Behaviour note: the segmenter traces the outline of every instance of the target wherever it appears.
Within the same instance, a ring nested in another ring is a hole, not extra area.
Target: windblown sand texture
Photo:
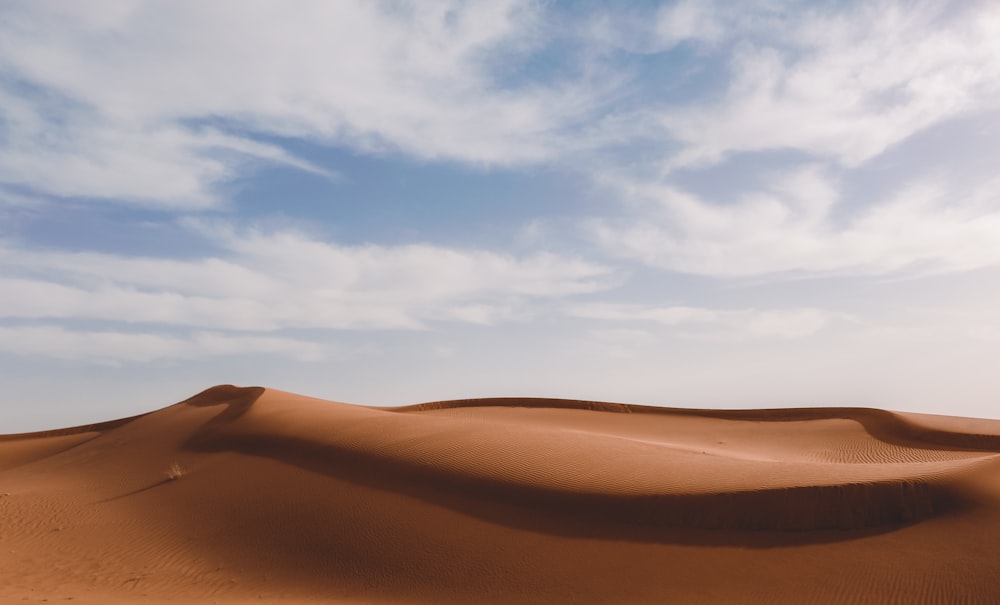
[[[1000,603],[1000,422],[848,408],[736,411],[686,410],[567,400],[489,399],[433,403],[399,408],[372,408],[319,400],[270,389],[218,386],[178,404],[143,416],[84,427],[0,437],[0,602],[102,603],[600,603]]]

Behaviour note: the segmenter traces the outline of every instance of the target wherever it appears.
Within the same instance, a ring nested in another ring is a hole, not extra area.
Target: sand
[[[608,603],[999,603],[1000,593],[1000,421],[939,417],[855,408],[730,411],[692,410],[551,399],[481,399],[381,409],[320,400],[271,389],[218,386],[160,411],[107,423],[39,433],[0,436],[0,602],[147,603]]]

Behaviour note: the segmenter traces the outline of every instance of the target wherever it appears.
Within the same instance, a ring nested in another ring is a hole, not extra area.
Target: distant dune
[[[175,405],[141,416],[82,427],[0,437],[0,602],[147,603],[394,603],[463,604],[556,603],[656,604],[675,603],[1000,603],[1000,421],[893,413],[876,409],[834,408],[728,411],[678,409],[552,399],[478,399],[389,408],[361,407],[256,387],[217,386]]]

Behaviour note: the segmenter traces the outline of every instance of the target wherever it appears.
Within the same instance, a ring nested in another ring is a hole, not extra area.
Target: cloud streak
[[[43,357],[110,365],[200,359],[225,356],[260,355],[278,355],[300,361],[321,361],[330,357],[331,346],[305,340],[270,336],[237,335],[214,331],[199,331],[183,335],[169,334],[141,333],[109,330],[73,330],[53,325],[0,326],[0,353],[32,357]]]
[[[249,331],[270,331],[294,328],[348,329],[424,329],[429,322],[450,321],[490,324],[518,318],[535,301],[604,290],[616,284],[607,266],[543,252],[521,258],[479,250],[460,250],[431,245],[383,246],[345,246],[313,239],[294,232],[239,231],[215,224],[209,234],[223,247],[224,255],[188,260],[130,257],[109,254],[35,251],[8,246],[0,249],[0,293],[0,317],[23,319],[84,319]]]
[[[610,321],[655,324],[676,330],[681,330],[691,335],[724,336],[743,338],[801,338],[813,335],[839,320],[850,319],[847,315],[820,309],[789,309],[773,310],[751,309],[722,309],[682,306],[651,307],[632,304],[606,303],[591,303],[570,306],[568,310],[569,315],[583,318]],[[600,333],[616,335],[623,334],[632,335],[631,331],[618,330]]]
[[[660,182],[619,181],[611,184],[640,206],[641,218],[585,220],[585,231],[610,253],[666,270],[719,277],[745,277],[780,274],[804,276],[857,274],[876,275],[905,271],[923,274],[968,270],[1000,263],[1000,178],[985,182],[972,189],[951,186],[946,180],[928,177],[905,185],[884,199],[866,206],[845,217],[834,216],[834,210],[843,203],[838,181],[820,167],[812,164],[773,179],[767,189],[738,194],[735,200],[711,201]]]

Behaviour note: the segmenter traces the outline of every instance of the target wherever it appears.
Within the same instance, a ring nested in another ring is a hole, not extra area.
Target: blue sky
[[[455,2],[174,2],[96,0],[89,2],[0,2],[0,330],[1,432],[33,430],[119,417],[160,407],[215,383],[259,384],[342,401],[385,405],[474,396],[559,396],[690,407],[860,406],[1000,418],[1000,172],[1000,10],[994,2],[684,2],[667,3]]]

